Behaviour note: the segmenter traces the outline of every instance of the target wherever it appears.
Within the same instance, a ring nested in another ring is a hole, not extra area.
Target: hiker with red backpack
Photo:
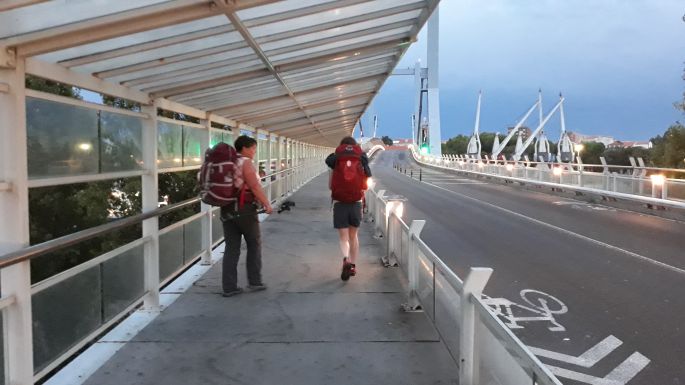
[[[245,238],[247,249],[246,263],[248,283],[247,288],[252,292],[266,289],[261,276],[261,237],[258,216],[259,212],[270,214],[273,212],[270,202],[263,190],[259,181],[259,176],[252,161],[256,153],[257,141],[251,137],[243,135],[236,139],[234,148],[225,143],[220,143],[207,151],[203,165],[200,172],[199,179],[202,201],[211,205],[220,206],[225,240],[225,250],[222,265],[222,278],[223,296],[228,297],[244,292],[237,284],[237,266],[240,255],[241,239]],[[258,203],[263,207],[263,211],[258,210]]]
[[[333,223],[339,234],[340,249],[343,255],[343,264],[341,278],[345,282],[352,276],[356,275],[356,261],[359,253],[358,230],[361,223],[364,192],[367,188],[367,179],[371,177],[371,173],[368,163],[368,158],[361,148],[352,137],[345,137],[341,141],[335,152],[329,155],[324,162],[332,169],[329,180],[329,185],[333,202]]]

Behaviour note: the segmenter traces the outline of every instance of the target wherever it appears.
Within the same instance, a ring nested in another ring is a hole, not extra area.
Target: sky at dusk
[[[482,89],[481,131],[506,133],[506,127],[514,125],[535,101],[539,87],[543,92],[543,110],[549,112],[563,92],[567,130],[593,135],[607,135],[624,140],[645,140],[662,133],[677,120],[685,121],[684,115],[673,107],[673,103],[682,99],[685,83],[682,79],[685,59],[685,1],[678,0],[442,0],[440,6],[440,60],[439,64],[441,127],[443,141],[458,134],[470,134],[474,128],[477,93]],[[410,137],[414,98],[413,76],[390,76],[363,118],[364,130],[371,130],[372,114],[378,115],[378,136],[387,135],[393,138]],[[426,64],[426,35],[424,27],[417,42],[406,53],[397,68],[409,68],[419,59]],[[555,115],[545,129],[549,139],[556,141],[559,135],[559,117]],[[528,121],[529,126],[537,126],[537,112]]]

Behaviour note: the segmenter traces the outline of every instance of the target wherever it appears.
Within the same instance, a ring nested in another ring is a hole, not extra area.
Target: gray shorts
[[[351,226],[356,227],[360,226],[362,218],[362,202],[347,203],[335,202],[333,210],[333,223],[335,229],[347,228]]]

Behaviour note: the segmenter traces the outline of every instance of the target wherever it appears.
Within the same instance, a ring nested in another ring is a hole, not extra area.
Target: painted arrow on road
[[[650,363],[650,360],[642,354],[635,352],[604,377],[597,377],[550,365],[546,365],[554,375],[593,385],[624,385],[628,382]],[[588,368],[593,366],[622,344],[622,341],[611,335],[579,356],[572,356],[539,348],[531,347],[530,350],[537,356],[544,357],[582,367]]]

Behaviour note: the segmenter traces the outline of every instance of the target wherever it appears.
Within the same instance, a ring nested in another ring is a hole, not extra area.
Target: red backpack
[[[198,175],[201,200],[205,203],[214,206],[225,206],[236,201],[242,186],[242,174],[238,168],[239,164],[238,160],[239,156],[233,147],[221,141],[213,147],[206,150],[204,161]]]
[[[342,144],[336,148],[335,154],[336,156],[336,163],[334,169],[331,183],[332,199],[336,201],[347,203],[357,202],[362,200],[364,192],[367,188],[367,177],[361,162],[362,151],[359,145],[354,145]]]

